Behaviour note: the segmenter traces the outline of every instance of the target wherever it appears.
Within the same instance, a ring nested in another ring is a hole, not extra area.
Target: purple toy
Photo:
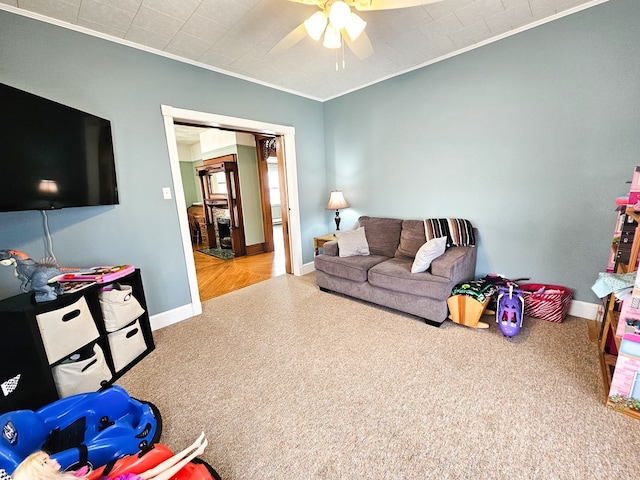
[[[512,337],[517,334],[522,326],[524,307],[524,299],[522,290],[515,288],[512,284],[506,287],[500,285],[498,295],[498,307],[496,311],[496,320],[503,335],[508,337]]]

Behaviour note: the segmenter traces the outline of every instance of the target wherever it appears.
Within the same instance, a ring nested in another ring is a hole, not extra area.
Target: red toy
[[[173,456],[173,452],[165,445],[161,444],[155,444],[135,454],[123,457],[117,460],[112,461],[105,465],[90,472],[86,478],[89,480],[99,480],[102,476],[106,479],[114,479],[121,475],[129,473],[138,474],[149,470],[157,465]],[[216,471],[209,465],[203,461],[196,458],[181,469],[171,480],[221,480]]]

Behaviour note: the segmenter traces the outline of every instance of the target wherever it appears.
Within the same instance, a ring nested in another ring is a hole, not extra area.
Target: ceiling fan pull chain
[[[335,63],[336,71],[339,71],[338,58],[338,51],[336,48],[335,52],[336,60],[335,58]]]
[[[342,57],[342,68],[344,69],[346,68],[345,55],[344,41],[341,41]]]

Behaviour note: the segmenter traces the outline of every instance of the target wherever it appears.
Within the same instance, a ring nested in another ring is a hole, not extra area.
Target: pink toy
[[[98,283],[107,283],[132,273],[136,268],[132,265],[121,265],[117,266],[98,266],[83,270],[76,273],[71,273],[59,278],[59,281],[64,282],[71,282],[76,281],[80,282],[87,281],[92,281]]]
[[[619,197],[618,197],[615,199],[616,205],[621,206],[625,206],[629,204],[630,199],[629,195],[623,195]]]

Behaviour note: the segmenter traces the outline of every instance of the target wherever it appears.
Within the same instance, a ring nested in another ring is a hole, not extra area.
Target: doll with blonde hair
[[[37,451],[24,459],[12,474],[12,480],[77,480],[86,476],[87,472],[62,471],[59,463],[43,451]],[[193,459],[204,452],[208,443],[203,432],[193,444],[154,467],[139,474],[127,473],[120,475],[112,480],[169,480]]]
[[[20,479],[27,480],[78,480],[74,473],[70,471],[69,472],[61,471],[60,465],[56,460],[52,458],[44,451],[37,451],[25,458],[18,466],[12,474],[14,480]]]

